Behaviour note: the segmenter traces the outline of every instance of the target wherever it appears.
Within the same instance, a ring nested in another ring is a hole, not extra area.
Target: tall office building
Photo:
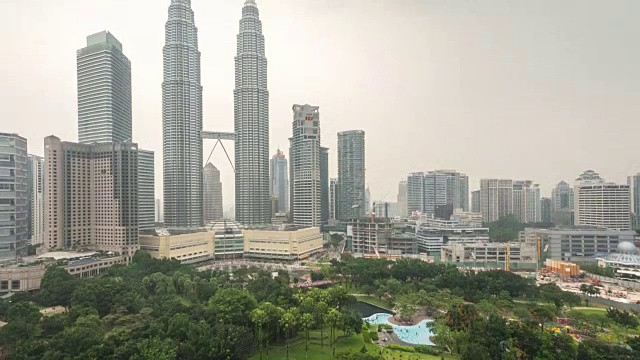
[[[0,220],[0,261],[11,260],[27,255],[28,231],[28,197],[28,179],[27,175],[28,167],[27,140],[16,134],[0,133]]]
[[[28,242],[32,245],[38,245],[44,243],[44,207],[43,199],[44,194],[43,175],[44,158],[34,155],[28,155],[28,202],[29,206],[28,211]]]
[[[547,197],[543,197],[542,199],[541,197],[541,222],[547,224],[552,222],[551,219],[551,215],[552,199]]]
[[[513,214],[513,180],[507,179],[481,179],[480,200],[480,205],[483,222],[487,223],[494,222],[507,215]]]
[[[364,216],[365,210],[365,132],[361,130],[338,132],[338,174],[339,208],[338,212],[340,220],[345,220],[358,219]]]
[[[574,225],[586,225],[602,227],[615,230],[627,230],[631,229],[630,193],[628,184],[621,185],[607,182],[592,170],[587,170],[575,180],[574,187]]]
[[[223,206],[222,185],[220,179],[220,171],[210,162],[205,165],[203,172],[203,215],[205,224],[222,219],[223,217]]]
[[[481,213],[481,201],[480,190],[476,190],[471,192],[471,212],[474,213]]]
[[[115,142],[116,143],[82,144],[62,141],[54,136],[45,137],[44,191],[44,236],[45,248],[49,250],[76,249],[89,249],[101,251],[110,251],[126,256],[132,256],[138,248],[138,150],[136,144]]]
[[[407,181],[400,181],[398,187],[397,204],[399,215],[400,217],[405,218],[408,216],[407,209]]]
[[[236,220],[246,226],[270,223],[271,218],[269,184],[269,93],[267,87],[267,60],[265,56],[265,42],[258,10],[255,0],[246,0],[242,12],[242,17],[240,21],[240,31],[237,37],[237,54],[235,58],[234,124],[236,137],[235,146],[235,184],[236,188],[235,199]]]
[[[321,222],[323,225],[328,223],[329,217],[329,149],[325,147],[320,147],[320,165],[321,187]]]
[[[371,208],[371,197],[369,187],[367,186],[365,190],[365,214],[367,214],[371,213],[372,209]]]
[[[423,212],[425,208],[425,189],[424,172],[416,172],[414,173],[410,173],[407,178],[407,212],[409,216],[414,212]]]
[[[138,149],[138,199],[139,203],[138,208],[139,213],[138,220],[138,224],[139,230],[153,230],[155,226],[155,165],[154,152],[146,150]]]
[[[283,152],[279,148],[276,153],[272,157],[270,161],[270,173],[271,195],[278,200],[278,213],[285,213],[289,211],[289,181],[288,162]]]
[[[165,41],[163,63],[164,73],[162,86],[163,102],[163,177],[165,226],[172,228],[189,228],[203,226],[202,208],[202,165],[203,161],[202,142],[202,92],[197,30],[194,20],[194,13],[190,5],[190,0],[171,0],[165,30]]]
[[[573,225],[574,222],[573,217],[574,195],[574,191],[569,184],[564,181],[560,181],[552,191],[551,202],[551,222],[558,226],[567,225]]]
[[[78,139],[80,143],[109,142],[121,142],[132,141],[132,107],[131,64],[129,60],[123,53],[122,45],[110,32],[103,31],[87,37],[87,46],[77,51]]]
[[[163,204],[161,199],[155,199],[155,221],[159,223],[161,223],[164,221],[163,218]]]
[[[628,176],[627,183],[629,187],[630,195],[630,208],[632,219],[632,226],[634,230],[640,230],[640,172],[639,174],[632,176]]]
[[[290,139],[291,179],[292,190],[291,195],[291,212],[294,225],[315,227],[320,226],[322,219],[321,159],[319,107],[308,105],[292,105],[293,115],[292,131],[293,135]]]
[[[338,203],[338,182],[337,178],[331,178],[329,188],[329,217],[331,220],[335,220],[339,217],[337,215]]]

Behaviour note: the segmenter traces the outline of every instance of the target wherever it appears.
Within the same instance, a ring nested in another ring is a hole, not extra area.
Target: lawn
[[[320,345],[320,331],[311,331],[310,338],[308,360],[333,360],[332,351],[329,347],[329,342],[325,331],[324,349]],[[364,342],[361,334],[348,337],[339,338],[336,343],[336,353],[351,351],[358,352],[362,349]],[[303,337],[301,333],[298,337],[290,341],[289,356],[290,360],[305,360],[305,345]],[[269,359],[286,359],[286,346],[271,347],[269,353]],[[379,352],[379,347],[373,344],[368,344],[367,349],[371,353]],[[260,360],[260,354],[257,353],[250,359],[255,360]],[[338,336],[342,335],[342,331],[338,331]],[[266,353],[263,353],[263,359],[266,359]]]
[[[578,313],[586,315],[601,315],[605,316],[606,314],[606,310],[601,308],[594,308],[590,309],[580,308],[581,309],[576,309],[570,310],[569,314],[572,313]]]
[[[390,311],[388,302],[386,301],[373,296],[356,296],[356,300],[364,302],[374,305],[378,306],[382,308]]]
[[[325,338],[324,349],[320,345],[320,331],[312,331],[310,335],[310,339],[308,358],[310,360],[333,360],[332,351],[328,345],[328,338]],[[362,334],[339,338],[336,344],[336,354],[343,352],[359,352],[362,348],[364,343]],[[441,356],[433,356],[424,354],[410,353],[394,350],[385,349],[383,354],[384,360],[401,360],[440,360]],[[289,360],[305,360],[305,344],[302,336],[300,334],[297,338],[290,340],[289,355]],[[271,347],[269,353],[269,359],[286,359],[286,346],[280,346],[278,347]],[[380,347],[373,344],[366,345],[368,352],[375,354],[379,353]],[[446,355],[443,357],[448,360],[460,359],[456,356]],[[257,352],[250,360],[259,360],[261,355]],[[263,360],[267,360],[266,351],[263,355]],[[342,335],[340,331],[337,334]]]

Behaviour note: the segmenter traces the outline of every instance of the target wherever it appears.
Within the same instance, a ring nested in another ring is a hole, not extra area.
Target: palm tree
[[[330,324],[330,346],[332,349],[333,355],[335,358],[335,345],[336,329],[338,322],[340,319],[340,314],[337,309],[333,308],[331,309],[330,309],[326,317],[327,322]]]
[[[316,317],[317,322],[320,327],[321,333],[321,348],[323,348],[324,344],[324,331],[325,317],[327,313],[328,309],[328,304],[324,301],[319,301],[314,309]]]
[[[314,324],[314,320],[312,315],[308,313],[304,313],[302,317],[300,323],[302,328],[305,332],[305,359],[308,359],[308,352],[310,336],[310,331],[312,327]]]
[[[297,325],[297,309],[291,308],[285,312],[279,322],[280,326],[284,329],[285,333],[286,347],[286,359],[289,360],[289,337],[291,330],[295,329]]]
[[[257,337],[259,346],[260,356],[260,360],[262,360],[263,348],[263,341],[264,339],[263,328],[266,323],[268,319],[267,315],[263,309],[257,308],[252,311],[250,315],[252,321],[256,327]]]

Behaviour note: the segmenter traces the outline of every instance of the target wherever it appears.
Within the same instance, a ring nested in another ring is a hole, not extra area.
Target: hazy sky
[[[398,182],[409,172],[453,167],[471,176],[470,189],[476,189],[482,177],[531,179],[540,183],[545,197],[559,180],[571,181],[587,168],[593,168],[608,180],[619,182],[640,170],[639,146],[640,124],[640,21],[640,0],[626,0],[258,0],[266,42],[270,97],[270,130],[272,154],[279,147],[288,152],[288,138],[291,133],[292,103],[320,105],[322,144],[330,148],[330,176],[337,176],[336,147],[338,130],[365,129],[367,176],[373,198],[395,201]],[[43,137],[53,134],[67,141],[77,141],[76,50],[85,46],[85,36],[108,29],[121,41],[132,64],[133,98],[133,138],[141,147],[156,151],[156,194],[162,196],[162,134],[161,95],[163,34],[170,0],[1,0],[4,17],[0,24],[3,43],[0,55],[0,131],[16,132],[28,138],[30,153],[43,154]],[[202,71],[204,130],[233,131],[234,54],[243,0],[192,0],[199,32]],[[231,205],[234,195],[233,175],[224,153],[217,148],[212,160],[222,173],[225,208]],[[204,142],[205,160],[214,142]]]

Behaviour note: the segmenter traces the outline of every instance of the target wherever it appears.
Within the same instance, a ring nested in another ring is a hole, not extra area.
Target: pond
[[[367,317],[363,317],[364,321],[370,324],[389,324],[393,326],[393,330],[400,340],[407,343],[419,345],[434,345],[430,338],[433,334],[427,324],[430,320],[422,320],[417,325],[407,326],[396,325],[389,322],[389,318],[393,315],[386,313],[376,313]]]
[[[375,305],[361,301],[357,301],[353,306],[353,309],[359,313],[361,317],[365,318],[370,316],[374,314],[381,313],[390,314],[391,312],[385,309]]]

